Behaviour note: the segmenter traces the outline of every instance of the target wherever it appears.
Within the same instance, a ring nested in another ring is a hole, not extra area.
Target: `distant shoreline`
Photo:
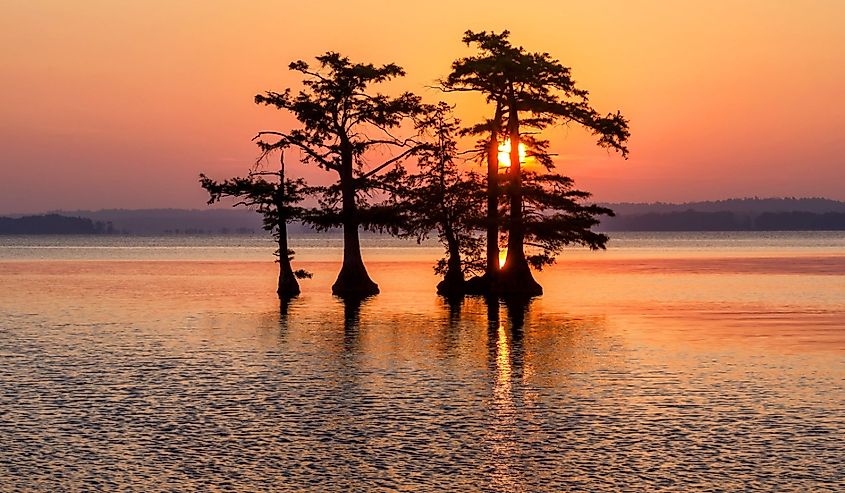
[[[845,202],[821,198],[747,198],[677,204],[659,203],[618,203],[600,204],[616,211],[616,217],[604,217],[596,230],[602,232],[639,231],[643,232],[726,231],[845,231]],[[247,209],[149,209],[131,210],[119,209],[92,211],[57,211],[44,214],[18,215],[11,217],[0,217],[0,235],[19,234],[114,234],[137,235],[265,235],[259,215]],[[335,234],[334,232],[318,233],[303,224],[291,224],[288,231],[291,235],[314,234]]]
[[[614,223],[601,225],[594,230],[604,233],[714,233],[747,232],[751,233],[798,232],[845,232],[845,214],[835,213],[822,214],[804,213],[769,213],[756,220],[757,228],[744,227],[740,217],[718,213],[671,213],[628,216],[614,218]],[[18,225],[5,228],[5,218],[0,217],[0,237],[7,236],[118,236],[141,237],[210,237],[221,236],[250,238],[265,236],[265,231],[246,228],[240,228],[236,230],[213,230],[191,228],[159,231],[146,231],[114,230],[100,224],[87,224],[83,218],[57,216],[68,221],[41,222],[36,219],[44,216],[27,216],[16,219]],[[317,231],[296,223],[289,234],[291,238],[325,237],[342,238],[342,230]],[[361,231],[362,237],[382,237],[388,234]],[[694,229],[690,225],[699,226]]]

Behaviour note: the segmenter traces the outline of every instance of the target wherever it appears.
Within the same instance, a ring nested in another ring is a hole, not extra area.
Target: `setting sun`
[[[509,156],[511,148],[510,140],[508,139],[499,145],[498,152],[498,156],[499,166],[506,168],[510,167],[510,156]],[[521,163],[525,162],[527,154],[525,145],[521,142],[518,148],[520,161]]]

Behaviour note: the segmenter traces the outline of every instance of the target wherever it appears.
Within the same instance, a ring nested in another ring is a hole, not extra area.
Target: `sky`
[[[287,63],[335,50],[357,61],[400,64],[409,75],[383,88],[387,92],[412,90],[431,102],[444,98],[457,105],[458,115],[469,123],[487,114],[480,95],[444,96],[430,86],[447,74],[452,60],[472,52],[459,41],[464,30],[510,30],[512,41],[532,51],[547,51],[571,69],[577,85],[590,91],[591,102],[601,112],[621,111],[631,122],[630,157],[627,161],[596,146],[589,134],[573,125],[548,131],[559,169],[602,202],[675,202],[757,196],[820,196],[845,200],[845,6],[842,1],[546,1],[518,2],[272,1],[135,1],[3,0],[0,21],[0,180],[0,214],[108,208],[203,208],[206,196],[196,180],[200,171],[217,178],[244,174],[258,154],[251,139],[258,130],[289,129],[295,122],[277,110],[253,104],[254,94],[297,86],[300,80]],[[326,171],[301,167],[297,170],[315,183],[332,179]]]

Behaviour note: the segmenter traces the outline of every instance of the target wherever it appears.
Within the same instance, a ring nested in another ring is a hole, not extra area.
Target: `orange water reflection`
[[[1,478],[25,490],[35,482],[72,487],[63,471],[78,463],[77,480],[156,485],[164,463],[167,483],[188,486],[235,476],[246,489],[267,489],[268,477],[305,490],[318,478],[330,489],[353,489],[374,483],[388,489],[449,489],[614,491],[633,483],[658,489],[672,483],[679,490],[742,488],[744,484],[820,486],[814,481],[835,480],[843,450],[845,382],[845,294],[836,257],[826,257],[802,274],[793,266],[746,259],[737,262],[690,259],[669,266],[664,260],[612,259],[581,263],[566,261],[537,276],[547,293],[529,304],[504,304],[473,298],[451,303],[433,294],[435,278],[427,261],[367,263],[383,294],[352,304],[328,295],[337,262],[301,262],[316,275],[299,298],[280,304],[274,294],[274,264],[260,261],[0,261],[0,332],[4,339],[0,392],[3,406]],[[161,453],[157,444],[166,442],[173,453]]]

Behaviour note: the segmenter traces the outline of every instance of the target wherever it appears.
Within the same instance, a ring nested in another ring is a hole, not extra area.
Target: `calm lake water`
[[[329,294],[341,254],[337,238],[294,239],[298,266],[314,272],[299,298],[284,306],[275,297],[276,266],[271,261],[272,243],[264,238],[0,237],[0,491],[324,491],[464,490],[475,491],[845,491],[845,233],[708,234],[616,234],[607,252],[567,251],[557,265],[537,275],[547,293],[526,306],[491,305],[474,298],[451,306],[435,295],[432,266],[440,248],[378,239],[365,240],[365,261],[383,293],[359,304],[345,304]]]

